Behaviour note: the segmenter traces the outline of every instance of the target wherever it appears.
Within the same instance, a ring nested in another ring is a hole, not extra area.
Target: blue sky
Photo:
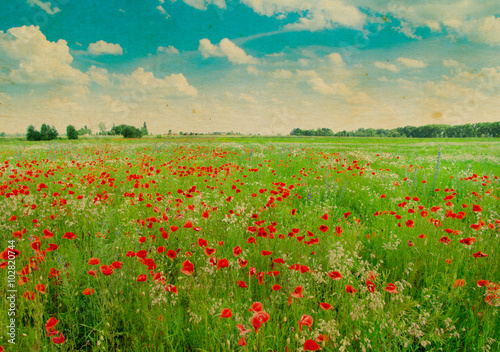
[[[13,0],[4,6],[0,16],[0,116],[3,132],[24,132],[28,124],[51,123],[62,133],[69,122],[78,128],[87,125],[97,132],[100,121],[107,126],[124,123],[140,126],[145,120],[152,133],[187,131],[199,132],[238,131],[243,133],[286,134],[294,127],[309,128],[328,127],[334,131],[438,123],[456,124],[498,120],[500,108],[500,9],[496,0],[394,1],[366,0],[154,0],[135,1]]]

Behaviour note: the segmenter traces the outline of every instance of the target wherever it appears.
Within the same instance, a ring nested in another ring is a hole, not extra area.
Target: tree
[[[143,126],[140,131],[141,131],[142,135],[145,136],[143,135],[147,135],[149,134],[147,129],[146,122],[144,122]]]
[[[141,130],[133,126],[125,126],[122,130],[122,134],[124,138],[140,138],[142,137],[142,133]]]
[[[68,139],[72,140],[73,139],[78,139],[78,133],[76,129],[73,125],[68,125],[66,129],[66,132]]]
[[[99,129],[100,129],[101,135],[106,135],[106,126],[104,122],[100,122],[98,125]]]
[[[34,125],[29,125],[29,128],[28,126],[27,131],[26,136],[28,141],[40,141],[41,139],[41,133],[35,129]]]

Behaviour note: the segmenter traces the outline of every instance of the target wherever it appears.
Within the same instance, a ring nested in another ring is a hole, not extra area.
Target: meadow
[[[131,140],[114,138],[32,143],[13,140],[0,143],[0,269],[0,351],[371,351],[500,351],[500,200],[500,143],[499,139],[296,138],[202,137]],[[9,342],[10,318],[15,317],[15,345]],[[15,290],[15,310],[11,309],[10,290]]]

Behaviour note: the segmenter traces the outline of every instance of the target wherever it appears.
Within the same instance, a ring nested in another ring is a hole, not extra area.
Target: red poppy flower
[[[273,254],[273,252],[264,250],[261,252],[262,257],[263,256],[268,256]]]
[[[466,237],[468,238],[464,238],[460,240],[459,241],[459,242],[465,245],[470,245],[475,242],[476,242],[476,239],[471,237]]]
[[[243,268],[247,266],[248,265],[248,261],[244,260],[243,260],[240,258],[238,258],[238,263],[241,268]]]
[[[254,302],[249,310],[251,312],[259,312],[263,311],[263,304],[260,302]]]
[[[317,338],[315,339],[317,343],[318,342],[321,343],[321,342],[325,342],[329,341],[329,337],[323,334],[319,334]]]
[[[53,233],[47,229],[44,229],[43,231],[44,237],[43,235],[42,239],[52,238],[54,234],[55,233]]]
[[[314,340],[308,339],[310,340],[306,340],[304,344],[304,351],[316,351],[320,349],[320,347]]]
[[[410,219],[406,221],[405,224],[408,228],[412,228],[414,227],[414,223],[413,220]]]
[[[213,255],[216,251],[216,249],[210,248],[209,247],[205,247],[204,251],[205,255],[209,256]]]
[[[233,254],[236,258],[237,257],[242,253],[242,250],[240,246],[236,246],[233,250]]]
[[[220,318],[228,318],[232,317],[232,313],[231,309],[227,308],[224,308],[221,313]]]
[[[96,265],[100,264],[100,260],[97,258],[90,258],[88,262],[89,265]]]
[[[482,210],[481,206],[474,204],[473,205],[473,211],[476,212],[481,212]]]
[[[63,334],[62,335],[62,331],[59,336],[54,336],[52,342],[53,340],[53,343],[57,344],[61,344],[65,342],[65,338]]]
[[[147,281],[147,276],[144,274],[140,274],[137,278],[137,282],[143,282]]]
[[[261,327],[263,323],[266,323],[269,319],[270,317],[268,313],[261,311],[259,312],[255,312],[251,320],[252,321],[252,325],[255,331],[255,333],[258,333],[258,331]]]
[[[334,272],[330,272],[329,271],[328,276],[334,280],[338,280],[342,279],[342,275],[337,271],[332,271]]]
[[[488,256],[488,254],[483,253],[480,251],[476,253],[473,253],[473,257],[475,258],[486,257]]]
[[[177,231],[178,227],[179,226],[170,226],[170,230],[173,232]]]
[[[37,285],[36,285],[35,289],[42,294],[45,294],[46,289],[44,284],[39,284]]]
[[[324,225],[321,225],[319,228],[320,231],[324,233],[329,230],[328,226]]]
[[[113,274],[113,267],[110,265],[103,265],[100,267],[100,271],[105,275],[108,276],[112,274]]]
[[[140,250],[136,253],[137,257],[142,258],[146,258],[147,256],[147,251],[145,250]]]
[[[465,280],[463,279],[459,279],[455,280],[455,281],[453,285],[453,288],[462,287],[465,285]]]
[[[438,241],[445,244],[446,245],[448,245],[451,241],[448,237],[444,236]]]
[[[297,298],[302,298],[303,296],[303,287],[301,286],[297,286],[294,291],[291,295],[292,297]]]
[[[246,288],[248,287],[246,283],[243,281],[236,281],[236,284],[241,288]]]
[[[228,267],[229,265],[229,263],[227,259],[224,258],[220,260],[217,263],[217,270]]]
[[[329,213],[325,213],[321,218],[325,220],[328,220],[329,219],[328,214]]]
[[[311,316],[307,315],[303,315],[300,321],[298,322],[299,326],[299,331],[302,331],[302,326],[306,326],[310,328],[310,330],[313,323],[313,319]]]
[[[356,291],[357,293],[358,291],[354,289],[351,285],[346,285],[346,292],[354,295]]]
[[[132,251],[128,251],[126,254],[127,257],[135,257],[136,255],[136,253]]]
[[[197,241],[198,246],[201,247],[206,247],[208,246],[208,242],[204,239],[203,238],[199,238]]]
[[[366,284],[368,288],[369,292],[375,292],[375,285],[372,281],[368,280],[367,279]]]
[[[64,239],[68,239],[73,240],[78,236],[71,232],[66,232],[63,236]]]
[[[192,274],[193,274],[194,270],[194,265],[188,260],[187,260],[182,263],[183,267],[181,270],[181,272],[188,276]]]
[[[114,261],[111,265],[114,269],[121,269],[123,263],[118,261]]]
[[[296,215],[296,211],[298,210],[294,209],[291,209],[290,212],[291,215],[294,216]]]
[[[324,310],[329,310],[333,309],[333,306],[329,305],[331,304],[325,303],[319,303],[319,306]]]
[[[82,292],[84,296],[85,295],[90,295],[94,293],[94,290],[89,288],[87,288]]]
[[[140,237],[139,241],[141,244],[145,242],[146,241],[146,237],[142,236],[143,237]]]
[[[177,253],[174,250],[170,249],[169,249],[166,254],[168,258],[169,257],[172,261],[175,257],[176,258]]]
[[[488,280],[484,280],[480,279],[479,281],[478,279],[477,286],[479,287],[488,286],[490,282]]]
[[[301,273],[302,274],[306,272],[309,272],[310,270],[310,268],[309,267],[304,265],[300,265],[300,268],[299,269]]]
[[[55,317],[51,317],[51,319],[50,317],[45,325],[45,328],[48,334],[47,335],[47,336],[51,336],[51,333],[52,335],[54,331],[56,335],[59,332],[55,332],[55,327],[59,322]]]
[[[241,337],[237,343],[239,346],[245,346],[246,344],[246,342],[244,337],[245,336]]]
[[[385,291],[389,292],[390,293],[398,293],[397,288],[393,283],[388,283],[385,289]]]
[[[342,234],[343,230],[340,226],[336,226],[335,230],[336,234],[336,236],[340,236]]]

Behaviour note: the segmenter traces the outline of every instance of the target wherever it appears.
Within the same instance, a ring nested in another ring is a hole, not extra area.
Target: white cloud
[[[66,41],[61,39],[56,42],[47,41],[46,37],[40,30],[38,26],[20,27],[11,28],[5,33],[0,30],[0,57],[8,58],[10,65],[6,66],[11,69],[7,77],[14,82],[40,84],[62,82],[81,84],[88,84],[89,80],[87,76],[80,71],[71,66],[73,58],[69,52],[69,48]]]
[[[297,61],[301,64],[299,65],[306,67],[310,65],[310,60],[302,58]]]
[[[158,53],[175,54],[179,54],[179,50],[174,47],[175,46],[170,45],[167,47],[161,47],[163,46],[158,47],[157,52]]]
[[[493,46],[496,45],[500,45],[500,18],[493,16],[489,16],[480,19],[472,20],[468,21],[460,30],[466,35],[468,39],[476,42],[483,43]]]
[[[249,66],[247,67],[247,71],[249,74],[258,75],[263,74],[263,72],[259,70],[254,66]]]
[[[279,69],[268,73],[270,77],[277,79],[288,79],[293,77],[293,73],[291,71],[283,69]]]
[[[216,6],[221,9],[227,8],[226,7],[226,5],[225,0],[183,0],[186,4],[195,8],[199,10],[206,10],[208,5],[212,4]]]
[[[499,13],[499,7],[498,0],[462,0],[428,1],[400,0],[396,2],[388,2],[377,0],[351,0],[350,3],[355,6],[367,8],[374,12],[385,14],[388,13],[395,18],[402,22],[401,27],[397,29],[410,37],[415,37],[414,30],[419,27],[427,27],[435,32],[446,28],[449,32],[464,36],[472,41],[494,45],[500,45],[499,18],[492,15]]]
[[[320,0],[311,0],[307,1],[301,0],[242,0],[243,3],[250,7],[256,12],[262,15],[269,16],[277,16],[277,18],[283,19],[283,13],[297,13],[301,16],[297,22],[286,25],[285,28],[292,30],[302,30],[315,31],[334,28],[339,25],[344,27],[360,29],[366,23],[367,16],[360,11],[356,6],[346,4],[342,1]]]
[[[158,9],[162,14],[166,14],[166,12],[164,8],[160,5],[155,8]]]
[[[378,61],[374,62],[374,64],[377,68],[382,69],[388,70],[392,72],[399,72],[400,70],[396,65],[385,62],[381,62]]]
[[[459,67],[463,65],[453,59],[449,59],[447,60],[443,60],[443,66],[448,67]]]
[[[213,57],[227,57],[230,62],[234,64],[256,64],[260,61],[253,57],[246,54],[245,51],[237,46],[227,38],[223,39],[218,45],[213,45],[207,38],[200,40],[199,50],[204,58]]]
[[[39,7],[47,13],[51,15],[61,11],[55,5],[54,8],[50,2],[44,2],[40,0],[28,0],[27,2],[31,7],[35,6],[35,5]]]
[[[335,52],[328,55],[327,58],[330,62],[337,66],[343,66],[344,64],[344,62],[341,55],[338,53]]]
[[[140,67],[130,75],[116,75],[121,83],[120,88],[127,90],[140,91],[139,94],[152,94],[154,93],[164,95],[196,96],[198,92],[196,88],[190,85],[185,77],[182,73],[169,75],[162,79],[155,78],[152,72],[147,72],[141,67]]]
[[[240,93],[239,99],[251,103],[257,103],[257,101],[253,96],[248,94],[242,93],[241,95]]]
[[[107,70],[103,68],[99,68],[94,65],[92,65],[87,72],[88,77],[93,81],[100,85],[101,86],[108,86],[110,83],[110,78],[109,74]]]
[[[107,54],[112,55],[123,55],[123,51],[122,47],[118,44],[108,43],[102,40],[98,41],[99,42],[89,44],[88,51],[90,54],[95,55],[103,55]]]
[[[412,68],[425,68],[426,66],[426,64],[421,60],[414,59],[402,57],[401,57],[396,60],[396,61],[402,64],[407,67]]]

